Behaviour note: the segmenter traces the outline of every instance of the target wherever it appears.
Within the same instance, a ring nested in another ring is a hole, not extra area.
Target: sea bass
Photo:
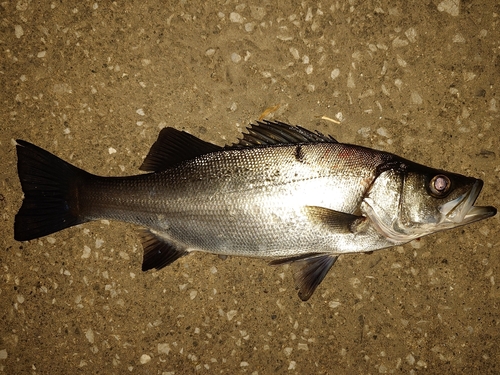
[[[496,215],[496,208],[473,206],[484,184],[481,180],[420,165],[390,153],[338,142],[332,137],[280,122],[263,121],[250,126],[239,142],[223,147],[206,142],[187,133],[169,127],[162,129],[140,169],[149,173],[125,177],[101,177],[87,172],[26,141],[17,140],[18,172],[24,195],[23,203],[15,218],[14,235],[16,240],[25,241],[44,236],[78,224],[101,219],[117,220],[139,225],[144,251],[142,271],[162,268],[195,250],[222,255],[273,258],[271,265],[291,263],[297,289],[302,300],[308,300],[340,254],[372,251],[403,244],[425,235],[471,223]]]

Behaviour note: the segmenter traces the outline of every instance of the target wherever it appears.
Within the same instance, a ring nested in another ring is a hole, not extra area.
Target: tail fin
[[[14,229],[14,238],[19,241],[32,240],[87,221],[79,216],[77,186],[89,174],[82,170],[66,162],[52,154],[26,141],[17,140],[18,173],[24,195],[24,199],[21,207],[15,218]]]

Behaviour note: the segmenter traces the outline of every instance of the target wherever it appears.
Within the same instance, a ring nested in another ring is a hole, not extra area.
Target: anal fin
[[[274,265],[291,264],[294,280],[299,292],[298,291],[299,298],[303,301],[307,301],[312,295],[324,278],[339,256],[333,256],[329,254],[305,254],[305,255],[294,257],[274,260],[269,264]]]
[[[187,255],[189,252],[184,248],[182,248],[175,244],[170,242],[166,239],[161,237],[146,229],[141,229],[139,231],[144,251],[142,269],[143,272],[154,268],[158,270],[172,263],[181,257]]]

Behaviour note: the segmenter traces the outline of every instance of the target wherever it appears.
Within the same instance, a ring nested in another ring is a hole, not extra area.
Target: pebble
[[[146,364],[150,362],[151,360],[151,356],[147,355],[148,354],[144,354],[142,355],[141,355],[140,359],[140,363],[142,364]]]
[[[242,59],[242,58],[238,53],[234,52],[232,53],[231,54],[231,58],[232,62],[237,63],[239,63]]]
[[[229,17],[231,22],[236,23],[243,23],[244,21],[244,19],[239,13],[235,12],[231,12]]]
[[[21,38],[24,34],[24,33],[23,29],[21,25],[15,25],[15,35],[17,39]]]
[[[455,17],[459,15],[460,11],[460,0],[444,0],[438,4],[437,9],[442,12],[445,12]]]

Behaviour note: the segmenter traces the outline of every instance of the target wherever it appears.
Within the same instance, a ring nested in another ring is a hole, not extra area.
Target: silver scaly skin
[[[161,268],[192,251],[202,251],[216,254],[276,258],[271,264],[292,263],[300,298],[307,301],[340,254],[372,251],[404,243],[428,234],[466,224],[492,216],[497,212],[495,208],[473,206],[482,186],[481,180],[430,168],[406,160],[395,155],[358,146],[339,143],[329,136],[277,122],[264,122],[252,126],[238,143],[222,147],[205,142],[187,133],[170,128],[163,129],[140,169],[151,173],[126,177],[101,177],[90,174],[25,141],[18,141],[18,170],[25,197],[15,223],[15,239],[27,240],[46,235],[70,226],[97,219],[114,219],[143,226],[140,233],[145,251],[143,269]]]

